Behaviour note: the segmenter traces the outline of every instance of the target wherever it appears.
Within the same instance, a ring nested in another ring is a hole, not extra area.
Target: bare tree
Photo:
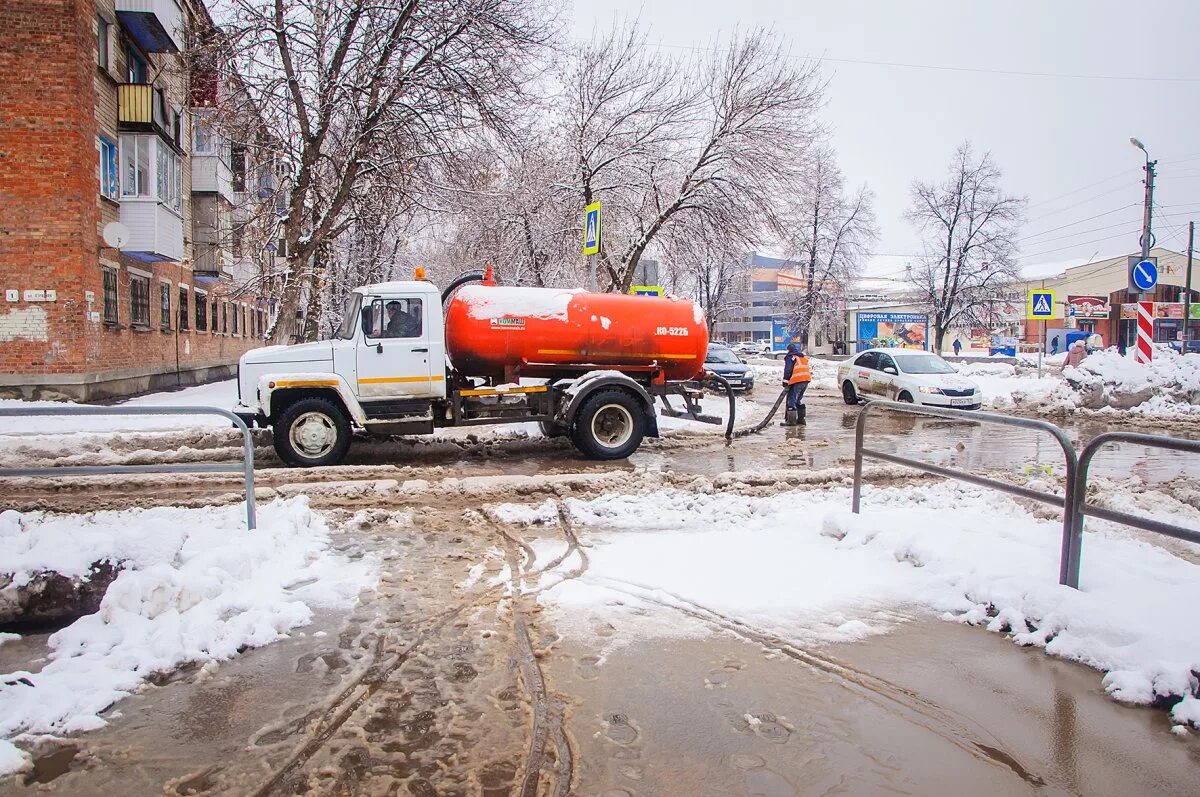
[[[697,219],[698,223],[685,234],[672,236],[662,250],[666,266],[666,280],[675,294],[690,295],[703,309],[711,336],[715,323],[724,317],[741,311],[744,305],[743,298],[749,287],[749,261],[740,242],[723,239],[703,223],[703,219]]]
[[[860,276],[865,261],[878,234],[873,207],[873,195],[865,185],[850,195],[845,194],[845,182],[832,149],[824,147],[816,155],[812,169],[792,213],[795,225],[791,239],[791,259],[800,264],[802,280],[795,290],[788,292],[783,304],[792,336],[806,341],[811,330],[816,329],[828,334],[845,320],[845,298],[851,284]]]
[[[988,152],[975,159],[970,142],[964,142],[956,150],[945,179],[939,183],[914,181],[911,191],[911,206],[905,217],[924,234],[925,257],[911,270],[910,279],[920,302],[927,307],[932,317],[935,351],[941,351],[945,334],[951,326],[988,322],[998,294],[1019,277],[1015,256],[1017,248],[1016,235],[1022,222],[1026,199],[1003,193],[1000,183],[1001,173]]]
[[[384,183],[397,193],[411,190],[413,173],[436,169],[472,131],[501,127],[521,94],[528,64],[552,32],[554,15],[539,0],[337,0],[218,0],[214,14],[225,33],[210,46],[222,46],[244,81],[247,93],[278,140],[288,202],[281,224],[291,267],[271,339],[284,342],[316,336],[320,313],[311,313],[299,335],[295,323],[302,300],[323,287],[331,243],[357,222],[349,209]]]
[[[649,46],[637,25],[626,25],[583,46],[574,58],[563,96],[562,118],[577,161],[576,214],[596,198],[604,202],[604,249],[600,256],[608,289],[627,291],[639,259],[652,245],[672,235],[684,219],[700,219],[724,238],[740,240],[746,248],[783,230],[782,198],[793,193],[809,162],[809,150],[819,131],[814,117],[823,92],[815,63],[793,61],[772,34],[761,30],[738,36],[703,58],[687,61],[666,56]]]

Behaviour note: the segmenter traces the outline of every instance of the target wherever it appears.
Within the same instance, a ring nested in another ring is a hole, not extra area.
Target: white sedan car
[[[982,402],[982,392],[976,383],[958,374],[955,368],[935,354],[926,351],[888,348],[866,350],[841,363],[838,368],[838,382],[846,404],[857,404],[861,399],[880,398],[933,406],[969,409],[978,409]]]

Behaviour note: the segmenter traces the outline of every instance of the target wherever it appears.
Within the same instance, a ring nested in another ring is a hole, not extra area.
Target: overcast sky
[[[920,251],[919,239],[902,217],[912,179],[941,177],[957,144],[966,139],[991,152],[1003,172],[1005,190],[1029,197],[1028,220],[1022,234],[1022,263],[1029,264],[1089,259],[1136,251],[1141,219],[1143,155],[1128,142],[1137,135],[1158,162],[1155,232],[1159,245],[1185,250],[1187,221],[1200,216],[1200,2],[1060,0],[986,2],[890,0],[786,3],[715,0],[614,0],[584,4],[576,0],[572,25],[576,37],[586,38],[618,17],[638,17],[650,27],[652,39],[664,46],[705,46],[738,27],[769,26],[787,38],[796,55],[820,57],[830,84],[823,116],[849,182],[867,182],[876,194],[881,238],[869,272],[875,275],[899,274],[907,256]],[[998,74],[991,71],[1051,73],[1056,77]],[[1067,77],[1062,75],[1110,76],[1106,79]],[[937,69],[903,67],[896,64],[944,67]],[[847,61],[888,62],[891,66]]]

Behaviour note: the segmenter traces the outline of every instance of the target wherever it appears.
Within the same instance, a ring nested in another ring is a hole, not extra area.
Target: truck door
[[[366,401],[386,399],[431,398],[442,395],[441,380],[435,390],[431,377],[429,325],[427,321],[423,298],[416,296],[393,296],[389,297],[368,297],[362,309],[361,320],[363,334],[357,355],[357,389],[360,399]]]

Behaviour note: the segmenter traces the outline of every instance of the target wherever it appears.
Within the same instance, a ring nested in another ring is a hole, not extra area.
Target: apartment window
[[[235,192],[245,192],[246,188],[246,149],[244,145],[237,144],[233,144],[231,148],[230,164],[231,168],[231,179],[232,187]]]
[[[118,299],[117,274],[114,269],[102,268],[103,280],[103,319],[106,324],[118,324]]]
[[[239,306],[235,304],[233,308],[231,323],[231,333],[236,336],[238,333],[239,328],[238,321]]]
[[[151,188],[150,180],[151,160],[151,151],[155,145],[151,136],[120,135],[121,177],[122,183],[121,190],[122,196],[149,197]]]
[[[214,298],[211,303],[211,331],[215,333],[219,331],[218,320],[219,322],[218,305],[218,300]]]
[[[171,329],[171,320],[172,316],[171,307],[171,284],[163,281],[160,285],[160,324],[162,329],[167,330]]]
[[[197,292],[195,295],[195,322],[197,331],[206,331],[208,328],[208,318],[207,295]]]
[[[105,136],[100,136],[98,144],[99,154],[98,175],[101,194],[111,199],[117,200],[119,192],[118,153],[118,145],[112,140]]]
[[[190,320],[188,301],[188,290],[186,286],[181,285],[179,291],[179,307],[178,305],[179,329],[186,332],[189,328]]]
[[[133,83],[143,84],[147,82],[147,65],[146,61],[133,47],[126,46],[126,60],[127,64],[126,77],[126,82]]]
[[[150,282],[148,278],[136,275],[130,275],[130,317],[132,325],[140,327],[148,327],[150,323]]]
[[[181,211],[182,176],[180,159],[178,155],[160,142],[156,142],[157,156],[156,170],[158,199],[177,211]]]
[[[109,52],[109,39],[110,23],[98,15],[96,18],[96,62],[98,66],[106,70],[109,68],[110,53]]]
[[[206,119],[196,114],[193,124],[193,154],[200,155],[210,155],[216,153],[216,138]]]
[[[156,136],[127,134],[121,134],[119,151],[121,188],[121,196],[154,198],[180,213],[182,209],[182,167],[180,157],[168,146]]]

